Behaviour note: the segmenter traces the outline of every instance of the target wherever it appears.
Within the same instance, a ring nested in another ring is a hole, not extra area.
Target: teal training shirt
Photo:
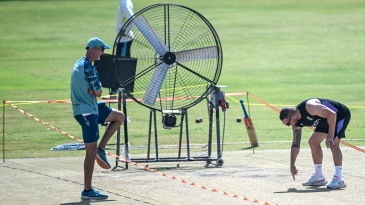
[[[99,79],[98,74],[96,69],[86,57],[82,57],[75,63],[72,70],[71,79],[71,98],[73,113],[74,116],[85,113],[94,114],[98,114],[97,100],[96,96],[92,95],[88,93],[88,89],[91,88],[95,91],[101,90],[101,83]]]

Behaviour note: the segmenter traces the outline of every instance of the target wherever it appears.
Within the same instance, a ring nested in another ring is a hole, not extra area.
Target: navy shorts
[[[92,114],[85,116],[81,114],[74,116],[74,117],[82,127],[82,132],[84,143],[89,143],[96,142],[99,138],[99,131],[98,124],[105,124],[105,120],[109,115],[111,113],[112,109],[106,106],[105,103],[98,103],[98,114]]]
[[[335,134],[334,138],[338,137],[339,138],[345,138],[345,131],[349,123],[351,118],[351,114],[350,113],[343,119],[341,119],[336,122]],[[329,129],[328,125],[326,126],[319,126],[315,128],[315,132],[317,132],[328,133],[328,129]]]

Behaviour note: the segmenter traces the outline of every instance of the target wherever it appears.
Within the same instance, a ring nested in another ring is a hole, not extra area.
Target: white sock
[[[342,176],[342,166],[335,166],[335,176],[339,177],[341,180]]]
[[[322,179],[323,178],[322,169],[322,164],[314,164],[315,172],[315,177],[318,179]]]

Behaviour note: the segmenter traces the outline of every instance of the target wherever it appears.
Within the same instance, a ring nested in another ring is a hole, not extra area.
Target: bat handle
[[[249,117],[246,110],[244,104],[244,102],[241,98],[240,103],[242,108],[246,119],[247,118]]]

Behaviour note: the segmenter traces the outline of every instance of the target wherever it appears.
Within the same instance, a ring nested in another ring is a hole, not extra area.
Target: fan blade
[[[168,50],[168,48],[163,42],[160,38],[159,36],[154,30],[145,18],[145,17],[140,15],[136,17],[134,21],[133,21],[136,26],[141,32],[143,35],[156,51],[160,56],[163,56]]]
[[[165,63],[161,63],[163,64],[158,65],[155,70],[147,88],[147,89],[143,98],[144,103],[145,103],[152,106],[154,105],[162,85],[169,67],[170,66]]]
[[[216,46],[209,46],[211,47],[206,47],[188,50],[181,51],[175,52],[174,53],[176,57],[176,62],[178,62],[180,63],[195,60],[201,60],[218,57],[217,48]]]

